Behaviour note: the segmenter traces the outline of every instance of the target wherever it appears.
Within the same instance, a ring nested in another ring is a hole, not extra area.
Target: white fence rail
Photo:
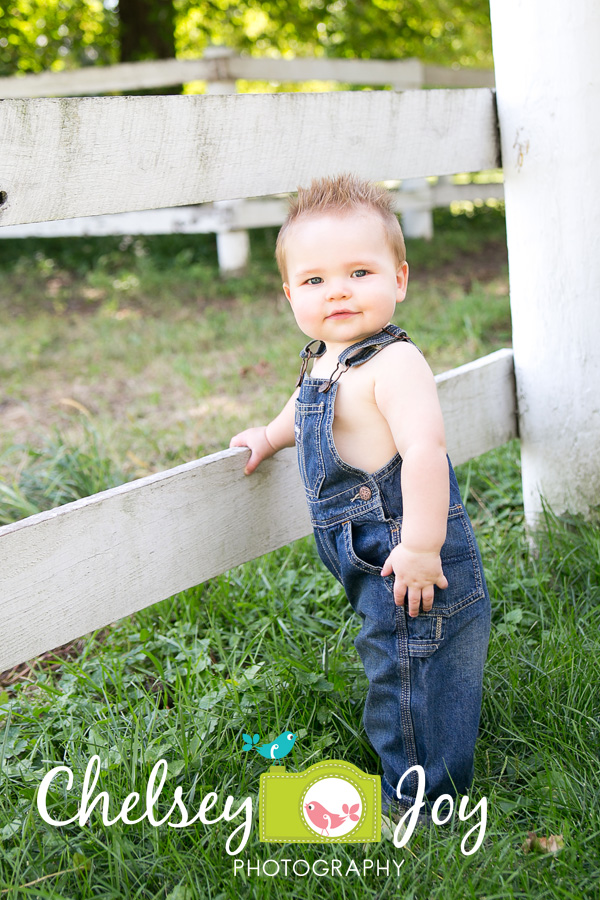
[[[236,447],[0,528],[0,671],[92,631],[309,533],[310,525],[293,449],[281,451],[250,476],[242,474],[248,451]],[[456,464],[504,443],[517,434],[517,423],[512,350],[503,350],[437,377],[450,454]]]
[[[389,85],[396,90],[411,90],[426,87],[466,88],[477,87],[494,87],[494,74],[491,70],[455,69],[428,65],[416,59],[394,60],[360,60],[312,58],[280,59],[235,56],[227,48],[214,47],[210,58],[160,60],[117,64],[112,66],[91,66],[73,71],[55,72],[0,78],[0,98],[13,99],[88,95],[156,88],[195,81],[224,82],[242,79],[253,81],[286,82],[301,82],[315,80],[378,86]]]
[[[89,216],[45,222],[0,226],[0,238],[100,236],[117,235],[147,235],[181,233],[228,233],[269,226],[281,226],[287,213],[287,201],[279,198],[255,198],[243,202],[233,201],[123,213],[104,216]],[[395,192],[395,212],[402,214],[409,212],[429,212],[432,207],[450,206],[453,202],[461,202],[504,198],[504,185],[500,182],[454,184],[442,182],[408,193]]]
[[[385,180],[491,169],[500,165],[494,95],[490,89],[403,92],[350,92],[208,96],[170,96],[32,100],[4,100],[0,105],[0,225],[42,221],[285,193],[316,176],[351,170],[364,177]]]
[[[375,86],[390,85],[396,90],[409,90],[435,85],[445,87],[494,87],[494,74],[491,70],[455,69],[427,65],[416,59],[394,60],[363,60],[299,58],[290,60],[238,56],[227,47],[209,47],[203,59],[148,61],[0,79],[0,97],[11,98],[84,95],[155,88],[197,80],[206,80],[208,94],[235,94],[237,79],[297,82],[310,80],[333,81]],[[105,218],[97,222],[71,221],[45,225],[42,229],[0,229],[0,238],[34,236],[54,237],[111,234],[156,234],[186,231],[191,233],[216,231],[219,266],[224,273],[242,269],[248,261],[250,244],[246,229],[260,227],[264,216],[255,203],[256,218],[246,215],[243,227],[230,214],[230,204],[221,214],[217,209],[200,214],[196,209],[180,214],[154,209],[143,217]],[[445,204],[423,179],[410,184],[410,190],[397,204],[406,237],[431,237],[433,233],[432,208]],[[464,186],[452,193],[452,199],[478,200],[502,197],[501,189],[492,184],[488,189],[481,188],[470,190]],[[281,224],[285,213],[281,213],[273,224]],[[216,228],[205,227],[212,219],[216,219]]]

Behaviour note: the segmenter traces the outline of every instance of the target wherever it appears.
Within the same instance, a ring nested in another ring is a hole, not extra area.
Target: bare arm
[[[416,348],[405,344],[395,348],[394,359],[380,369],[375,388],[376,402],[388,422],[398,450],[403,459],[402,476],[403,516],[401,542],[388,557],[382,571],[382,575],[395,574],[394,595],[397,604],[402,605],[407,594],[410,616],[417,616],[421,602],[425,611],[432,608],[435,584],[442,589],[448,586],[442,570],[440,552],[445,539],[449,501],[449,478],[443,422],[434,379],[429,367]]]
[[[230,447],[240,446],[250,448],[251,454],[245,468],[245,474],[251,474],[258,466],[262,460],[269,457],[282,448],[295,445],[295,438],[294,424],[295,416],[295,401],[299,393],[299,387],[294,392],[280,413],[266,426],[260,426],[249,428],[235,435],[230,442]]]

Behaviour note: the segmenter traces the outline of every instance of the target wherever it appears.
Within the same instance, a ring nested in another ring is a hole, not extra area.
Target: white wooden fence
[[[317,176],[348,170],[380,180],[497,168],[499,161],[495,103],[491,89],[472,90],[231,95],[227,96],[176,96],[30,100],[5,100],[0,104],[1,176],[0,226],[144,209],[151,203],[155,208],[285,193]]]
[[[0,226],[0,238],[100,236],[117,235],[147,235],[181,233],[213,233],[222,234],[282,224],[287,213],[287,201],[283,197],[250,198],[243,201],[235,200],[108,215],[79,217],[54,221]],[[400,214],[431,212],[432,207],[448,207],[452,204],[491,199],[504,200],[504,188],[502,182],[473,182],[457,184],[441,179],[437,183],[421,185],[407,193],[393,191],[395,211]],[[238,267],[225,265],[224,270]]]
[[[454,69],[427,65],[416,59],[395,60],[299,59],[274,59],[237,56],[227,47],[210,47],[201,59],[149,61],[0,79],[0,98],[26,98],[95,94],[160,87],[196,80],[207,81],[207,93],[220,95],[236,93],[236,79],[271,81],[334,81],[375,86],[390,85],[396,90],[416,89],[432,85],[447,87],[493,87],[494,73],[488,70]],[[0,228],[0,238],[81,236],[86,235],[128,234],[199,233],[216,232],[219,266],[223,273],[239,271],[248,263],[250,245],[247,229],[281,224],[285,216],[285,203],[255,200],[250,204],[238,202],[218,203],[210,209],[192,208],[188,210],[154,209],[133,215],[115,215],[111,218],[94,216]],[[396,198],[396,211],[401,214],[405,236],[430,238],[433,233],[433,208],[457,202],[504,198],[502,184],[454,185],[447,182],[432,187],[425,179],[405,180]]]
[[[91,66],[79,70],[0,78],[0,98],[19,99],[103,94],[161,87],[200,80],[210,83],[229,83],[238,80],[281,82],[334,81],[341,83],[377,86],[388,85],[397,90],[412,90],[427,87],[462,88],[494,87],[494,76],[491,70],[457,69],[427,65],[417,59],[389,60],[308,58],[285,59],[237,56],[226,47],[212,47],[205,58],[164,60],[123,63],[111,66]]]
[[[7,100],[0,104],[0,225],[146,209],[150,202],[160,207],[283,193],[314,177],[351,170],[364,177],[382,180],[494,168],[498,165],[498,134],[493,91],[481,90],[382,92],[78,99]],[[242,475],[248,450],[233,449],[160,473],[0,529],[0,671],[308,533],[309,525],[292,449],[281,452],[250,477]],[[502,351],[438,377],[450,452],[457,463],[506,442],[517,433],[512,351]]]
[[[499,134],[503,150],[516,386],[526,520],[534,526],[539,522],[542,494],[554,511],[590,512],[600,497],[600,404],[600,303],[600,204],[600,77],[597,36],[600,31],[600,6],[596,0],[578,0],[567,7],[562,0],[490,0],[499,105],[490,90],[133,98],[6,101],[0,103],[0,225],[279,194],[315,176],[352,170],[369,179],[395,180],[493,168],[499,165]],[[283,451],[246,479],[242,474],[247,451],[236,448],[0,529],[0,669],[17,663],[307,532],[308,525],[291,451]],[[517,434],[512,354],[504,352],[442,376],[439,385],[451,452],[458,463]]]
[[[3,623],[0,641],[0,666],[2,670],[112,622],[311,532],[304,494],[293,449],[282,450],[249,477],[242,473],[250,451],[235,447],[31,517],[0,529],[0,615]],[[457,464],[516,437],[517,427],[512,351],[505,349],[436,378],[446,425],[449,453]]]

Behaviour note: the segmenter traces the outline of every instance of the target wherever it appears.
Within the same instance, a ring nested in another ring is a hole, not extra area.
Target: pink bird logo
[[[343,815],[329,812],[322,804],[317,801],[312,801],[305,804],[305,811],[307,816],[315,827],[321,829],[321,834],[329,836],[329,829],[335,830],[341,826],[348,818],[353,822],[357,822],[360,816],[358,812],[360,804],[356,803],[349,807],[348,804],[342,804],[342,811]]]

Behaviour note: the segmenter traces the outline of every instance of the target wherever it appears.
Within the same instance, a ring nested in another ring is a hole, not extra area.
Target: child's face
[[[299,327],[310,338],[324,340],[328,347],[338,351],[378,332],[390,321],[397,303],[405,298],[409,268],[405,262],[399,266],[387,241],[383,223],[376,212],[366,210],[361,212],[321,214],[301,219],[292,226],[286,241],[287,282],[282,285]]]

